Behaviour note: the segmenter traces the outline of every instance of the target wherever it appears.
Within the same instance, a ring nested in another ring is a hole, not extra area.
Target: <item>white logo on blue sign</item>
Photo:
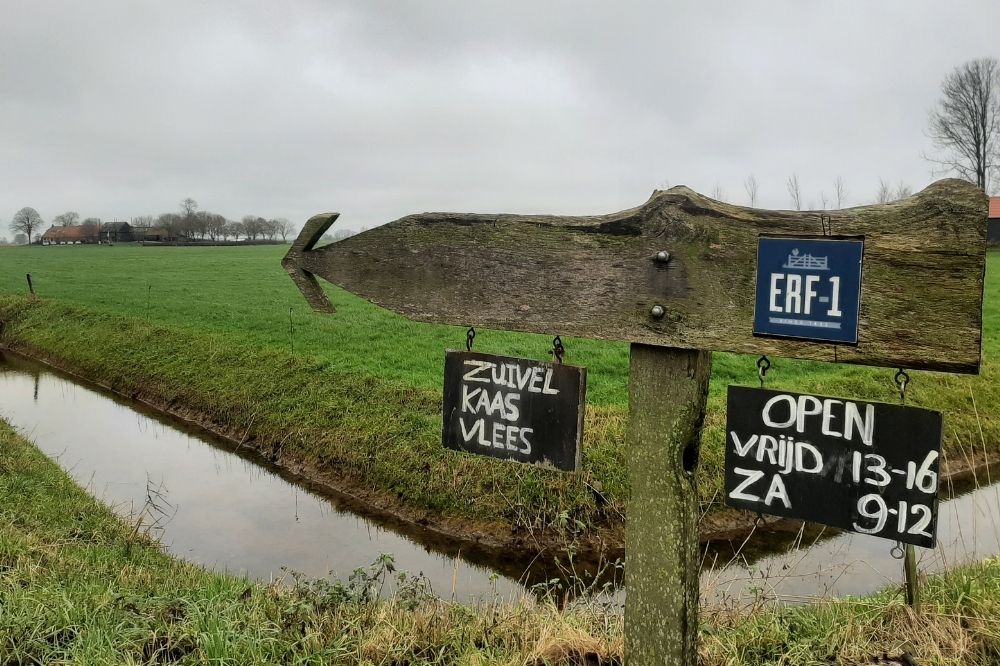
[[[758,241],[758,257],[754,323],[753,334],[855,344],[858,340],[858,316],[860,304],[863,243],[862,239],[778,238],[760,237]]]

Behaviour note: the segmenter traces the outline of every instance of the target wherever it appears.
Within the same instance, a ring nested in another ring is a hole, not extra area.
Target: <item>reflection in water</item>
[[[517,581],[529,564],[482,553],[462,553],[461,557],[407,525],[393,525],[392,531],[344,508],[344,501],[314,493],[259,464],[230,452],[231,445],[190,433],[134,404],[124,404],[18,357],[0,354],[0,417],[14,425],[95,495],[128,515],[142,511],[149,488],[158,490],[168,505],[160,538],[172,553],[216,569],[249,574],[265,581],[283,575],[283,567],[318,578],[332,571],[343,578],[387,552],[393,555],[398,569],[427,576],[438,595],[463,599],[520,596],[522,588]],[[819,539],[808,537],[785,552],[745,559],[735,553],[740,544],[715,543],[706,551],[702,576],[703,600],[708,603],[750,594],[794,602],[822,596],[866,593],[902,581],[902,563],[889,555],[892,542],[859,534],[842,533],[831,537],[829,530]],[[939,504],[938,545],[934,550],[917,549],[921,572],[931,572],[1000,553],[1000,485],[987,486]],[[557,574],[543,558],[536,558],[529,582],[553,579]],[[760,552],[770,538],[764,537],[743,550]],[[617,586],[622,570],[611,566],[605,571]],[[612,596],[619,604],[624,598],[620,590]]]
[[[489,569],[434,552],[350,512],[337,509],[330,500],[299,487],[267,469],[167,423],[9,354],[0,358],[0,414],[97,497],[124,514],[135,515],[144,508],[148,489],[158,490],[167,505],[160,538],[171,553],[219,570],[246,573],[264,581],[283,576],[283,567],[317,578],[332,572],[345,578],[356,568],[368,565],[385,552],[393,555],[397,569],[427,576],[436,593],[464,600],[521,593],[521,587],[513,579],[493,575]]]
[[[895,542],[870,536],[844,532],[830,538],[828,529],[824,536],[802,539],[799,548],[793,546],[786,552],[741,563],[732,551],[718,555],[713,568],[709,562],[702,574],[703,594],[708,602],[748,595],[759,595],[791,602],[809,601],[817,597],[865,594],[890,585],[900,585],[903,579],[903,563],[889,555]],[[1000,553],[1000,484],[994,484],[991,470],[985,470],[979,481],[983,486],[938,504],[937,546],[933,549],[916,548],[920,573],[939,572],[957,565],[981,560]]]

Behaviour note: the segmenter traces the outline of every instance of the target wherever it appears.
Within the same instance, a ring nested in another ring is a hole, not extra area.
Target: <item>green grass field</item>
[[[287,246],[179,248],[122,246],[0,248],[0,292],[25,293],[25,274],[31,271],[38,295],[97,310],[140,318],[173,327],[228,335],[250,343],[288,349],[324,360],[334,371],[398,380],[418,388],[441,389],[444,349],[464,347],[466,329],[412,322],[323,282],[339,311],[332,316],[313,313],[279,264]],[[626,405],[628,344],[566,338],[567,362],[588,367],[588,402],[594,405]],[[476,350],[542,359],[550,358],[551,336],[479,330]],[[798,385],[805,377],[815,385],[836,384],[850,370],[831,364],[777,360],[771,378],[777,384]],[[755,359],[725,354],[715,354],[712,393],[719,396],[728,384],[756,382]],[[990,297],[987,307],[987,358],[1000,349],[1000,254],[991,255]],[[891,370],[866,370],[862,373],[886,375],[884,399],[892,400]],[[294,333],[289,337],[289,308]]]
[[[302,458],[350,474],[413,505],[446,514],[539,527],[572,518],[587,526],[615,520],[616,511],[600,510],[582,480],[600,482],[614,509],[623,510],[628,491],[622,447],[627,399],[628,345],[566,338],[567,362],[588,367],[588,419],[581,479],[441,452],[439,410],[444,350],[464,345],[465,328],[414,323],[330,286],[326,287],[339,312],[332,316],[313,313],[279,264],[285,247],[151,248],[97,246],[0,248],[0,293],[24,294],[29,271],[43,302],[30,310],[17,297],[4,299],[9,334],[127,392],[153,389],[169,401],[205,407],[220,420],[283,444],[282,455]],[[907,401],[946,412],[946,456],[959,463],[1000,447],[1000,253],[988,257],[983,374],[977,378],[915,371]],[[892,402],[897,400],[890,369],[774,359],[768,386]],[[722,477],[722,447],[726,385],[756,383],[755,357],[715,353],[702,459],[701,498],[717,507]],[[547,359],[551,337],[479,329],[476,350]]]
[[[380,664],[622,664],[623,615],[592,603],[563,611],[548,603],[496,601],[472,607],[434,598],[418,585],[410,585],[381,601],[374,592],[383,576],[399,577],[381,565],[363,569],[353,580],[313,582],[292,587],[268,586],[242,578],[211,572],[167,556],[134,519],[124,522],[73,482],[58,466],[0,421],[0,664]],[[922,583],[923,611],[915,616],[900,600],[898,588],[860,599],[845,599],[798,607],[756,607],[743,611],[709,610],[702,615],[700,662],[704,666],[790,664],[869,663],[886,651],[894,657],[907,650],[922,665],[990,664],[1000,659],[1000,558],[928,578]]]

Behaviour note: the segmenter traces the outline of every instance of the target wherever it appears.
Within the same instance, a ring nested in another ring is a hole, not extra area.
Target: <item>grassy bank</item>
[[[56,465],[0,421],[0,664],[54,663],[129,664],[149,663],[288,664],[533,664],[620,663],[623,645],[621,616],[593,605],[561,612],[549,604],[499,602],[472,607],[436,600],[414,582],[388,601],[375,598],[380,576],[397,575],[377,566],[357,573],[353,580],[300,583],[294,586],[266,586],[241,578],[211,572],[169,557],[145,534],[140,522],[121,520],[75,485]],[[898,591],[804,607],[705,612],[701,634],[703,665],[870,663],[875,656],[908,652],[921,664],[990,664],[1000,660],[1000,560],[992,560],[926,580],[924,612],[917,617],[900,603]]]
[[[0,249],[0,292],[24,292],[24,273],[31,271],[42,301],[30,305],[22,296],[0,296],[0,318],[6,321],[5,341],[59,361],[87,377],[183,413],[192,411],[280,464],[323,476],[374,502],[403,509],[411,519],[436,525],[446,532],[486,529],[497,540],[531,546],[535,540],[576,531],[620,545],[622,518],[628,493],[623,447],[626,408],[627,344],[568,339],[568,362],[589,367],[588,407],[582,474],[570,477],[446,452],[440,448],[440,389],[444,349],[464,344],[464,329],[413,323],[328,286],[328,291],[339,310],[333,317],[311,313],[278,262],[285,248],[158,248],[83,246]],[[983,374],[979,378],[915,372],[907,402],[942,410],[946,415],[945,458],[951,468],[971,465],[1000,448],[1000,256],[988,256]],[[892,370],[775,359],[768,386],[893,402]],[[721,516],[722,453],[726,385],[756,383],[755,358],[716,353],[703,446],[700,494],[710,516]],[[480,331],[476,349],[545,359],[551,340],[545,336]]]
[[[391,663],[520,663],[569,643],[603,655],[620,653],[620,620],[591,611],[561,613],[547,606],[498,605],[477,609],[433,600],[418,585],[386,602],[373,602],[380,575],[392,575],[382,567],[374,567],[342,585],[309,584],[292,588],[268,587],[241,578],[213,573],[169,557],[144,533],[139,523],[125,523],[79,488],[55,465],[0,421],[0,664],[82,663],[95,664],[163,663],[268,664]]]

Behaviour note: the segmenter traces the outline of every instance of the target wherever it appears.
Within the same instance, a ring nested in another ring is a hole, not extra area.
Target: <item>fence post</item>
[[[27,273],[26,276],[28,286],[30,294],[34,297],[35,293],[32,281],[32,277],[30,273]]]
[[[918,574],[915,549],[912,544],[905,545],[904,565],[906,596],[907,602],[915,611],[919,609],[920,604],[918,582]]]
[[[631,344],[629,387],[628,464],[632,499],[628,507],[626,531],[626,564],[625,655],[629,666],[660,665],[685,665],[697,663],[699,585],[699,509],[695,474],[697,466],[699,441],[706,403],[711,361],[710,352]]]

